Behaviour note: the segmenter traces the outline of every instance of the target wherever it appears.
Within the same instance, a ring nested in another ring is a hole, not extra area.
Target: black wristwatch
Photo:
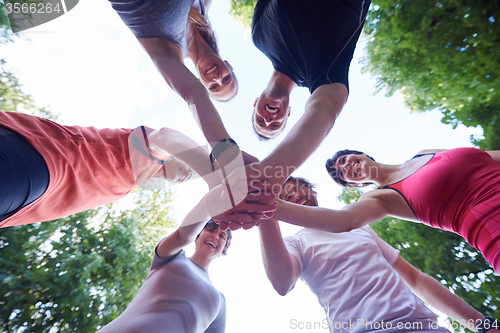
[[[476,333],[484,333],[488,332],[491,328],[497,328],[498,330],[499,326],[498,321],[494,318],[490,316],[486,316],[476,327]]]
[[[217,143],[213,148],[211,153],[210,154],[210,159],[211,163],[217,162],[220,155],[223,151],[232,146],[236,146],[239,150],[239,147],[235,141],[233,139],[229,138],[225,138]]]

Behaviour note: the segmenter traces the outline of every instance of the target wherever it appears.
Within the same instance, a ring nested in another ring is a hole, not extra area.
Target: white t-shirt
[[[313,230],[305,228],[296,234],[285,238],[285,243],[290,254],[297,258],[301,271],[300,277],[307,283],[325,310],[331,332],[450,332],[437,325],[436,315],[426,307],[401,279],[396,271],[391,267],[398,257],[399,252],[379,238],[371,228],[364,227],[349,232],[341,233],[332,233]]]

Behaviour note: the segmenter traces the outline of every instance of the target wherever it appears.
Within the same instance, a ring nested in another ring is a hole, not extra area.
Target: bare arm
[[[263,168],[269,166],[286,171],[282,173],[273,172],[274,183],[283,183],[293,171],[299,167],[316,149],[330,132],[347,99],[347,89],[343,84],[337,83],[324,85],[316,89],[306,103],[305,110],[303,115],[291,130],[286,137],[274,150],[271,154],[262,161]],[[295,152],[290,155],[290,151]]]
[[[267,276],[276,291],[283,296],[293,289],[300,275],[300,268],[297,260],[294,256],[290,255],[283,241],[278,222],[275,220],[270,220],[262,223],[259,229],[261,244],[261,249],[264,266]]]
[[[205,212],[202,201],[200,202],[189,212],[183,220],[181,227],[171,234],[166,237],[158,246],[156,252],[159,257],[167,257],[176,253],[184,247],[194,241],[196,237],[202,230],[206,222],[210,217]]]
[[[431,306],[451,317],[460,323],[466,323],[471,330],[475,330],[475,324],[477,324],[485,317],[460,298],[452,293],[438,281],[426,274],[418,270],[407,262],[400,256],[396,261],[392,266],[398,273],[402,279],[418,297]],[[490,330],[491,333],[497,330]]]
[[[137,38],[151,58],[156,67],[169,86],[187,102],[192,113],[198,125],[199,125],[207,140],[212,146],[219,141],[229,136],[216,109],[210,99],[207,90],[183,63],[181,50],[171,42],[158,38]]]
[[[345,206],[340,210],[335,210],[326,208],[305,206],[278,200],[278,208],[274,213],[273,217],[282,221],[296,225],[322,231],[332,232],[336,233],[349,231],[363,226],[379,220],[389,215],[384,203],[374,196],[363,198],[356,202]]]
[[[218,174],[212,171],[212,166],[210,162],[208,154],[194,141],[182,133],[170,128],[164,127],[149,134],[148,137],[151,149],[160,155],[170,155],[188,165],[193,169],[206,181],[210,188],[212,188],[220,183],[220,179]]]

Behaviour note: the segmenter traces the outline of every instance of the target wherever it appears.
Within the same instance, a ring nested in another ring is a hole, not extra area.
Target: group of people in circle
[[[213,287],[207,271],[211,261],[228,252],[234,230],[258,226],[262,245],[262,258],[267,275],[278,294],[287,295],[300,277],[309,285],[325,309],[331,332],[343,331],[362,332],[373,330],[363,325],[347,329],[335,324],[364,319],[371,323],[384,321],[388,332],[447,332],[437,324],[436,316],[423,302],[480,332],[500,332],[497,320],[481,314],[434,279],[418,270],[399,256],[399,252],[379,238],[367,225],[390,215],[459,234],[485,257],[497,274],[500,270],[500,151],[484,151],[472,148],[422,151],[413,158],[398,165],[382,164],[361,151],[349,150],[337,152],[326,163],[326,170],[335,182],[344,187],[377,186],[356,201],[339,210],[319,207],[314,185],[305,179],[291,175],[316,149],[330,132],[348,97],[348,69],[370,5],[370,0],[257,0],[252,22],[252,41],[270,60],[274,68],[267,86],[255,101],[251,125],[262,141],[275,138],[283,131],[290,113],[289,99],[293,88],[308,87],[310,94],[303,115],[271,153],[261,160],[245,153],[229,135],[211,99],[223,102],[231,100],[238,93],[238,81],[229,62],[221,58],[214,32],[206,16],[212,0],[110,0],[110,4],[135,36],[169,86],[185,100],[212,150],[209,155],[188,137],[172,128],[153,129],[143,126],[127,129],[97,129],[93,127],[67,126],[25,114],[0,112],[0,146],[2,185],[0,189],[0,228],[51,220],[118,200],[136,187],[164,181],[184,181],[197,172],[207,183],[209,191],[186,216],[178,229],[158,242],[149,273],[135,298],[123,313],[98,332],[225,332],[226,304],[224,296]],[[277,220],[304,227],[298,234],[283,239]],[[193,256],[187,257],[183,248],[192,242],[196,244]],[[194,61],[197,77],[184,64],[185,57]],[[272,174],[261,172],[270,168],[286,171]],[[276,185],[281,189],[278,194],[271,191]]]

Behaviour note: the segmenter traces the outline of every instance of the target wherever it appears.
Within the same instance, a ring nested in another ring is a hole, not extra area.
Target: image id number
[[[30,3],[32,4],[24,3],[6,3],[5,6],[7,14],[16,13],[14,14],[21,13],[25,14],[30,13],[45,13],[49,14],[53,12],[59,13],[63,10],[60,7],[60,3],[58,3],[54,6],[50,3]]]

